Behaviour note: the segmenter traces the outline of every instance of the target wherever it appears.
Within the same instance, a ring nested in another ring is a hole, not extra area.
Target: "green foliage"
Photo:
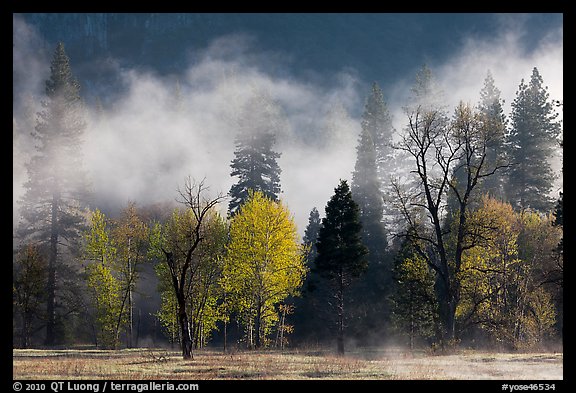
[[[110,238],[105,215],[100,210],[96,209],[92,214],[90,219],[91,225],[85,237],[84,253],[83,255],[84,259],[98,262],[105,265],[111,265],[113,262],[116,255],[116,249]]]
[[[180,330],[178,322],[178,303],[170,281],[170,277],[167,266],[164,264],[160,263],[155,265],[155,270],[159,280],[158,286],[158,290],[160,297],[160,309],[154,314],[157,319],[164,330],[164,333],[171,344],[180,343]]]
[[[122,305],[120,281],[114,277],[110,267],[100,263],[90,264],[86,269],[88,287],[91,291],[92,300],[96,313],[95,317],[96,321],[96,333],[98,346],[105,348],[116,349],[119,343],[118,326],[118,319],[121,318],[121,305]]]
[[[345,291],[353,281],[366,271],[368,265],[366,257],[368,251],[361,240],[362,225],[360,221],[360,210],[353,198],[349,186],[345,180],[341,180],[333,195],[326,205],[325,213],[319,233],[317,243],[316,271],[324,278],[328,280],[331,294],[337,300],[332,304],[336,317],[338,354],[344,355],[344,350],[345,303],[344,298]]]
[[[356,150],[357,154],[351,187],[354,195],[354,199],[360,209],[360,216],[362,223],[362,239],[369,251],[369,259],[371,263],[376,264],[382,263],[387,245],[387,240],[383,220],[384,209],[382,187],[382,180],[385,176],[385,165],[389,158],[391,148],[389,146],[391,142],[393,129],[387,107],[383,97],[383,92],[375,82],[367,100],[362,118],[362,127]]]
[[[83,104],[80,95],[80,85],[73,76],[70,62],[62,43],[58,43],[52,58],[49,77],[45,84],[45,95],[42,100],[42,110],[37,113],[36,125],[33,131],[28,129],[35,141],[35,151],[26,166],[29,180],[24,184],[25,192],[22,198],[20,211],[22,219],[16,232],[17,237],[25,242],[36,242],[49,245],[46,250],[48,256],[46,306],[46,345],[62,344],[65,338],[62,331],[57,332],[57,320],[63,315],[70,315],[76,311],[75,299],[80,296],[77,292],[71,299],[66,294],[72,287],[66,283],[79,281],[76,273],[70,268],[70,263],[75,256],[85,223],[84,208],[86,204],[87,189],[86,174],[82,164],[82,156],[80,150],[83,134],[86,127]]]
[[[84,259],[92,262],[86,268],[86,278],[92,304],[95,310],[95,323],[97,344],[105,348],[116,348],[119,343],[119,323],[122,319],[122,308],[121,281],[112,273],[116,255],[116,249],[109,235],[105,215],[96,209],[91,215],[91,227],[85,237],[84,254]]]
[[[41,252],[38,246],[31,244],[26,244],[18,249],[13,267],[13,312],[14,316],[18,315],[20,319],[17,326],[18,330],[14,332],[14,340],[19,339],[19,341],[13,343],[22,348],[28,348],[31,343],[33,330],[37,327],[44,317],[42,310],[42,306],[45,301],[47,266],[46,258]]]
[[[207,215],[202,227],[202,240],[191,259],[191,267],[187,271],[184,297],[187,309],[190,310],[191,338],[196,347],[201,347],[208,342],[212,334],[217,328],[217,322],[225,318],[220,301],[221,290],[218,284],[222,269],[224,249],[227,239],[228,229],[224,220],[217,212],[212,211]],[[173,283],[172,269],[180,270],[185,262],[187,250],[191,241],[190,232],[197,222],[196,217],[191,209],[174,209],[172,215],[165,224],[156,223],[151,232],[152,251],[150,255],[163,258],[160,251],[162,247],[180,251],[175,253],[175,264],[172,268],[165,263],[159,263],[155,265],[155,270],[159,280],[158,288],[162,302],[159,311],[155,314],[163,327],[167,336],[172,343],[181,339],[180,325],[178,319],[178,302]]]
[[[147,261],[147,253],[149,246],[148,238],[149,236],[149,228],[140,218],[137,213],[136,205],[133,203],[129,203],[122,213],[121,218],[116,222],[111,234],[115,240],[116,252],[115,270],[117,270],[122,284],[122,312],[127,313],[127,343],[128,347],[132,347],[133,327],[133,294],[139,275],[139,269],[141,265]]]
[[[395,259],[394,277],[395,283],[390,299],[391,307],[391,322],[396,333],[408,337],[410,347],[412,350],[421,339],[428,340],[436,335],[439,321],[438,306],[434,291],[434,273],[423,258],[419,256],[409,240],[405,240]]]
[[[226,294],[226,301],[230,310],[235,311],[246,328],[248,345],[258,347],[267,345],[267,337],[278,318],[275,306],[291,295],[296,296],[306,274],[303,249],[300,244],[296,226],[286,206],[280,202],[273,201],[260,192],[251,192],[250,197],[234,217],[230,225],[230,237],[222,274],[221,284]]]
[[[491,168],[507,164],[507,160],[505,148],[506,128],[508,122],[503,109],[504,101],[500,97],[501,92],[496,86],[491,72],[488,72],[484,81],[484,85],[480,92],[481,99],[478,105],[478,110],[483,129],[489,139],[486,145],[486,167]],[[499,171],[492,176],[485,178],[481,185],[482,193],[486,193],[496,198],[504,198],[504,185],[505,177],[503,171]]]
[[[318,210],[314,207],[310,213],[307,227],[306,227],[303,239],[303,246],[307,247],[306,260],[307,266],[310,267],[314,262],[317,256],[316,243],[318,235],[321,225],[321,221]]]
[[[554,176],[549,159],[554,155],[561,129],[561,125],[557,119],[558,115],[549,99],[549,94],[538,69],[534,68],[529,82],[526,83],[522,80],[516,93],[516,98],[512,103],[511,124],[512,128],[507,141],[508,153],[512,166],[509,173],[506,191],[508,199],[515,209],[531,208],[543,212],[547,212],[552,208],[553,203],[549,196],[553,184]]]
[[[334,194],[328,202],[325,209],[326,214],[322,221],[322,226],[319,232],[317,244],[318,255],[316,261],[316,268],[319,273],[329,279],[334,279],[342,276],[346,282],[346,287],[352,278],[356,278],[367,269],[366,256],[368,252],[361,240],[362,225],[360,221],[360,212],[357,203],[353,200],[351,191],[346,181],[342,179]]]
[[[238,182],[231,187],[229,194],[231,198],[229,205],[229,211],[231,215],[235,214],[240,206],[250,197],[249,190],[259,191],[272,200],[277,201],[281,189],[280,184],[280,176],[281,170],[277,162],[281,154],[274,151],[273,146],[276,141],[276,136],[283,126],[283,119],[279,107],[265,91],[257,91],[242,109],[238,120],[239,132],[236,138],[236,144],[235,157],[232,161],[231,166],[232,170],[231,175],[238,177]]]
[[[387,229],[384,222],[384,214],[393,213],[384,203],[385,191],[392,171],[392,135],[394,131],[390,115],[382,91],[375,82],[366,100],[361,123],[361,130],[356,149],[356,160],[351,185],[354,201],[359,205],[362,228],[361,238],[368,251],[367,259],[368,263],[367,272],[350,288],[349,297],[352,306],[349,313],[349,331],[359,340],[371,341],[367,333],[378,335],[386,334],[387,317],[390,313],[386,299],[392,283],[392,261],[388,252]]]

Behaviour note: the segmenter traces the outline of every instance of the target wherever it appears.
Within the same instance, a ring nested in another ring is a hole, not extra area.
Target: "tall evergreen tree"
[[[531,79],[527,84],[522,80],[516,93],[516,97],[512,104],[511,124],[511,132],[508,138],[508,154],[512,165],[508,173],[507,186],[507,198],[513,206],[518,209],[530,208],[542,211],[549,211],[553,206],[553,200],[550,194],[555,177],[549,160],[553,155],[557,140],[561,132],[561,127],[557,119],[558,115],[549,99],[549,94],[541,76],[536,67],[532,71]]]
[[[345,180],[341,180],[332,197],[328,202],[325,209],[326,214],[322,221],[322,225],[318,234],[316,268],[320,275],[329,281],[334,301],[337,323],[337,348],[340,355],[344,354],[345,303],[344,298],[345,291],[350,285],[352,280],[360,276],[367,268],[366,256],[368,252],[361,240],[362,225],[359,218],[360,211]]]
[[[317,249],[316,244],[318,236],[319,231],[321,226],[321,221],[319,213],[315,206],[311,211],[309,216],[308,223],[304,233],[303,242],[304,246],[308,248],[306,260],[308,267],[315,261],[317,254]]]
[[[368,132],[375,150],[376,156],[376,163],[379,179],[381,181],[385,180],[389,169],[392,152],[391,142],[394,130],[391,117],[384,99],[383,92],[377,83],[374,81],[370,94],[367,99],[364,110],[361,123],[362,129]]]
[[[359,205],[363,231],[362,235],[363,241],[370,251],[370,261],[379,262],[387,244],[384,225],[382,221],[383,215],[383,195],[381,189],[380,173],[382,169],[380,163],[384,160],[382,156],[386,147],[385,131],[390,130],[390,120],[383,100],[382,93],[378,86],[374,84],[371,94],[368,99],[363,116],[361,132],[357,148],[357,157],[352,180],[352,189],[356,203]]]
[[[238,209],[249,197],[249,190],[260,191],[267,197],[276,202],[281,189],[280,184],[280,176],[281,170],[276,160],[282,155],[274,151],[273,147],[276,141],[276,133],[282,125],[279,109],[269,96],[263,93],[258,93],[246,103],[239,120],[239,132],[235,141],[236,145],[235,156],[231,164],[232,171],[230,176],[238,176],[238,182],[231,187],[229,194],[231,198],[229,205],[229,214],[234,215]]]
[[[383,220],[384,212],[384,204],[383,181],[389,168],[389,159],[391,151],[392,128],[391,119],[384,100],[382,91],[375,82],[367,99],[361,123],[361,132],[357,148],[357,158],[352,180],[352,191],[355,199],[360,209],[360,218],[362,225],[362,240],[368,250],[368,274],[364,275],[357,283],[352,291],[351,299],[355,300],[354,309],[359,318],[355,318],[359,326],[351,326],[352,330],[357,330],[359,336],[366,337],[366,329],[382,329],[382,318],[388,314],[385,300],[391,281],[391,267],[387,260],[387,241],[385,224]]]
[[[487,165],[495,167],[502,165],[507,161],[505,153],[505,144],[507,120],[503,108],[504,100],[500,98],[501,91],[496,87],[492,74],[488,71],[482,90],[480,92],[480,101],[478,107],[482,122],[489,136],[490,140],[486,147],[487,148],[486,157]],[[496,198],[500,199],[504,199],[504,172],[502,172],[490,177],[485,178],[481,187],[481,193],[487,193]]]
[[[46,345],[53,345],[63,337],[57,337],[56,326],[59,315],[71,310],[63,310],[58,314],[57,306],[65,306],[61,302],[57,302],[59,289],[63,287],[62,279],[65,262],[65,256],[78,241],[85,222],[82,208],[86,201],[86,179],[82,164],[81,148],[82,136],[86,126],[80,94],[80,85],[73,75],[63,44],[59,43],[52,59],[50,76],[45,85],[46,99],[42,102],[43,110],[38,113],[38,121],[33,135],[37,143],[36,152],[27,166],[29,179],[25,186],[26,191],[21,201],[21,220],[17,234],[23,241],[47,245],[48,252]]]

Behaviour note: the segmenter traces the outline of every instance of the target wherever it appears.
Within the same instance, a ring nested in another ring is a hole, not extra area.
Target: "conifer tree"
[[[321,221],[319,213],[315,206],[311,211],[309,217],[308,224],[305,230],[303,241],[304,246],[309,248],[307,253],[307,257],[306,259],[308,267],[315,261],[317,254],[317,249],[316,244],[318,236],[319,231],[321,226]]]
[[[239,178],[237,183],[232,186],[229,193],[231,200],[229,204],[229,211],[232,216],[248,198],[250,190],[259,191],[272,200],[277,201],[281,189],[280,184],[280,176],[281,170],[276,160],[282,155],[273,150],[276,139],[276,133],[281,126],[281,117],[278,107],[266,93],[259,92],[247,102],[241,113],[239,120],[239,132],[235,141],[236,145],[235,156],[231,164],[232,171],[231,175]]]
[[[362,226],[360,222],[360,211],[345,180],[341,180],[332,197],[327,204],[325,210],[326,214],[322,221],[322,225],[318,234],[316,268],[320,275],[328,280],[334,300],[337,324],[337,350],[340,355],[344,354],[345,307],[344,295],[346,290],[350,285],[353,279],[358,278],[367,268],[366,256],[368,252],[361,240]]]
[[[503,108],[504,100],[500,98],[501,91],[496,87],[492,74],[488,71],[482,90],[480,92],[480,100],[478,108],[483,126],[490,135],[490,140],[487,145],[486,160],[488,166],[496,167],[505,164],[507,160],[505,152],[505,144],[507,121]],[[504,199],[504,190],[505,172],[501,171],[493,176],[485,178],[481,186],[480,193],[487,193],[496,198],[500,199]]]
[[[355,326],[350,326],[360,336],[366,336],[366,330],[378,330],[381,334],[382,322],[388,313],[385,299],[391,283],[391,267],[387,257],[387,239],[384,218],[384,180],[389,176],[392,132],[393,129],[382,91],[375,82],[367,99],[361,123],[361,132],[357,147],[357,157],[352,180],[352,190],[354,198],[360,209],[360,218],[362,225],[362,241],[368,250],[368,274],[364,275],[351,290],[350,298],[354,303],[354,310],[357,316]]]
[[[521,209],[530,208],[546,212],[550,211],[554,205],[550,194],[555,177],[549,159],[554,155],[554,149],[557,145],[557,139],[561,132],[560,124],[557,120],[558,115],[549,99],[549,93],[537,68],[534,67],[529,83],[522,80],[516,93],[516,97],[512,104],[511,125],[511,132],[508,138],[508,153],[511,164],[507,181],[507,197],[514,208]]]
[[[28,181],[25,185],[25,193],[21,201],[21,221],[16,235],[23,241],[47,245],[48,253],[47,301],[46,308],[47,312],[45,345],[53,345],[62,339],[56,331],[56,327],[59,317],[57,307],[58,292],[63,286],[61,273],[65,264],[64,257],[74,251],[85,223],[82,209],[86,202],[87,192],[86,176],[82,166],[81,146],[83,133],[86,127],[84,116],[79,83],[73,76],[69,59],[65,52],[64,45],[59,43],[52,59],[50,76],[45,85],[45,99],[42,104],[43,108],[38,114],[38,120],[33,136],[36,141],[36,153],[27,165]],[[62,310],[62,315],[71,310]],[[60,306],[65,306],[61,301]]]

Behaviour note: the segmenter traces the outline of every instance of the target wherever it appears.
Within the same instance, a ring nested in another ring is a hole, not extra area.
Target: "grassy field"
[[[250,351],[227,354],[213,350],[195,351],[194,360],[184,361],[178,352],[159,349],[134,349],[114,351],[92,350],[13,350],[13,379],[96,379],[169,380],[180,379],[199,380],[222,379],[277,379],[284,380],[307,379],[379,379],[389,380],[418,379],[499,379],[563,380],[563,353],[496,353],[472,351],[464,351],[450,355],[413,354],[394,349],[351,352],[344,357],[337,357],[328,352],[314,351]]]

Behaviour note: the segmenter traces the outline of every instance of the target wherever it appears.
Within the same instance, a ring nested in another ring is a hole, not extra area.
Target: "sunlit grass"
[[[449,355],[432,355],[395,350],[353,351],[343,358],[328,352],[300,351],[243,351],[225,354],[216,350],[195,351],[194,360],[183,360],[179,352],[160,349],[134,349],[114,351],[92,350],[13,350],[13,379],[122,379],[144,380],[183,379],[198,380],[221,379],[280,379],[284,380],[307,379],[529,379],[563,379],[563,353],[498,353],[467,351]]]

